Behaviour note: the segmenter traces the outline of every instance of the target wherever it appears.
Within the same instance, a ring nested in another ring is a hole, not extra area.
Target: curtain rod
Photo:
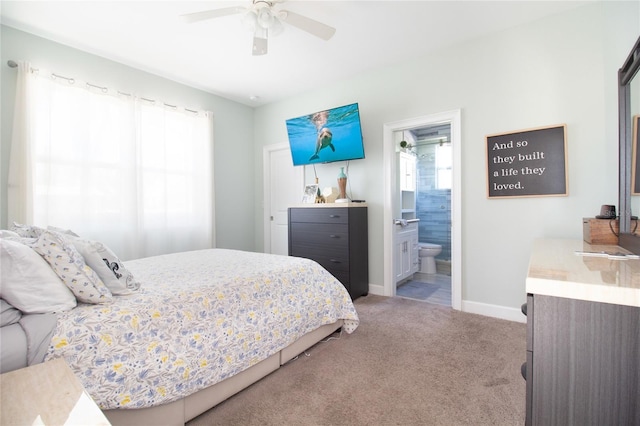
[[[109,89],[106,87],[95,85],[87,82],[86,84],[89,86],[100,89],[106,93]],[[51,73],[52,75],[58,78],[62,78],[67,80],[72,84],[76,81],[72,78],[70,78]],[[12,68],[17,68],[18,64],[13,60],[8,60],[7,65]],[[155,103],[155,100],[141,97],[139,98],[148,102]],[[166,106],[172,108],[177,109],[178,106],[165,103],[162,103]],[[198,111],[186,108],[183,110],[193,113],[197,114]],[[130,94],[118,91],[119,95],[129,96],[133,96]]]

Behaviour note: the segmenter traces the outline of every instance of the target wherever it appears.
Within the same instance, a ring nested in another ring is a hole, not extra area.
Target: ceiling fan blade
[[[336,29],[320,22],[287,10],[283,10],[279,12],[280,18],[285,22],[324,40],[329,40],[335,33]]]
[[[230,7],[217,9],[198,12],[180,15],[181,20],[187,23],[192,23],[204,20],[216,18],[230,15],[234,14],[239,13],[245,10],[244,8],[236,6]]]

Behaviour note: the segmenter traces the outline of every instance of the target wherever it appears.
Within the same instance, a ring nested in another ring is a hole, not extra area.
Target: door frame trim
[[[394,226],[393,207],[398,202],[395,153],[394,132],[444,123],[450,123],[453,160],[453,181],[451,193],[452,223],[451,235],[452,241],[452,260],[451,264],[452,292],[452,307],[457,310],[462,310],[462,235],[461,230],[462,218],[461,197],[462,189],[461,168],[461,110],[457,109],[429,115],[387,123],[383,124],[384,197],[383,226],[384,238],[384,280],[383,295],[393,297],[396,293],[396,288],[394,280],[395,263],[394,248]]]

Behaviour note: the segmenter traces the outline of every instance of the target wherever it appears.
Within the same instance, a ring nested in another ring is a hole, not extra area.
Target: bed
[[[358,325],[358,317],[350,297],[344,286],[318,264],[308,259],[223,249],[210,249],[151,257],[122,263],[105,247],[64,232],[29,228],[29,232],[3,234],[0,240],[2,259],[1,314],[2,372],[62,357],[113,424],[183,424],[265,376],[338,329],[351,333]],[[32,287],[41,286],[48,279],[47,292],[53,287],[62,294],[44,301]],[[89,282],[102,276],[105,289]],[[21,263],[37,264],[38,268],[16,267]],[[13,283],[21,280],[28,283],[15,290]],[[86,249],[98,247],[98,255]],[[16,291],[26,291],[27,295],[15,295]],[[36,268],[43,276],[34,276]]]

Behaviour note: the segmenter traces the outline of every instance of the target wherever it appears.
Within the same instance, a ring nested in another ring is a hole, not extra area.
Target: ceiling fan
[[[276,10],[274,5],[285,0],[252,0],[252,4],[248,7],[236,6],[198,12],[181,15],[181,19],[188,23],[192,23],[204,20],[217,18],[235,14],[242,14],[242,23],[254,33],[252,51],[253,56],[266,55],[268,48],[268,34],[276,35],[283,31],[284,27],[283,23],[289,24],[324,40],[329,40],[334,34],[336,29],[320,22],[288,10]]]

